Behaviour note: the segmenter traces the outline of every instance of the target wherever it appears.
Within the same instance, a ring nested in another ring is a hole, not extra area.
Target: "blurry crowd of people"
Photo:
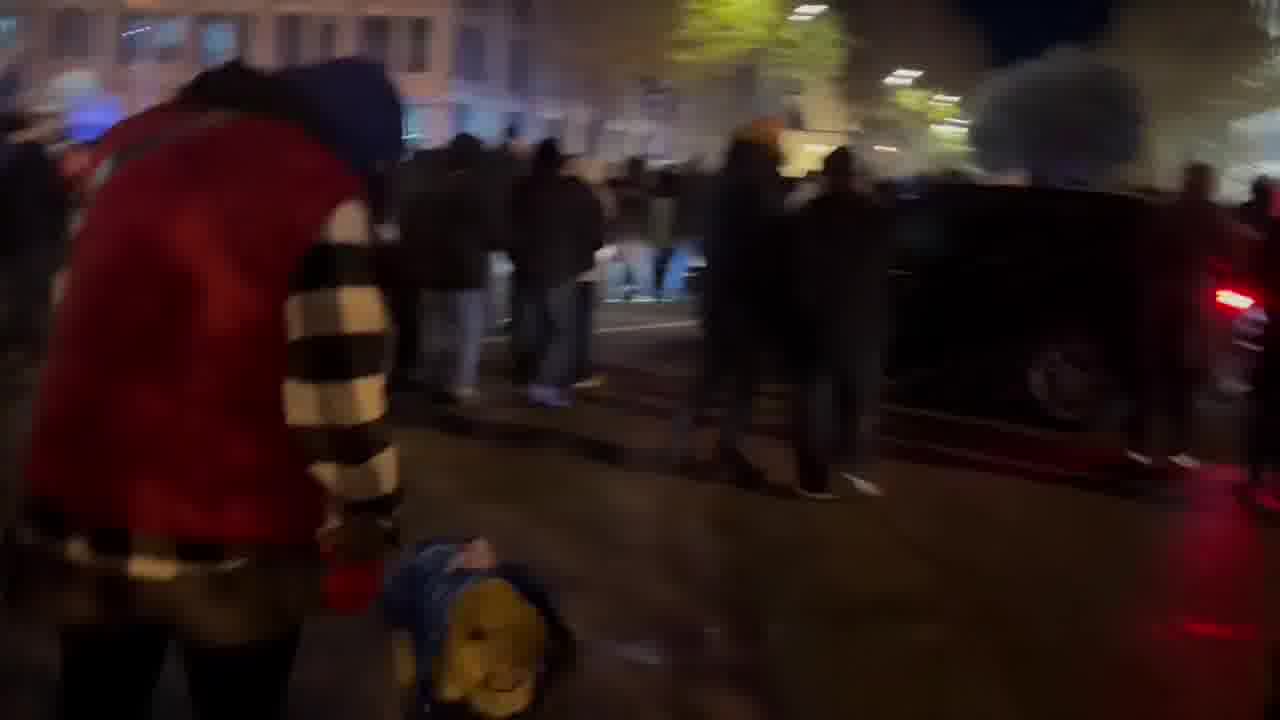
[[[592,157],[564,155],[556,139],[545,139],[532,149],[523,145],[513,127],[500,147],[487,149],[474,135],[460,134],[442,149],[417,152],[400,170],[391,213],[399,218],[398,236],[386,256],[400,335],[396,380],[427,387],[436,399],[464,403],[476,398],[481,344],[490,330],[505,329],[512,340],[513,376],[536,405],[568,406],[572,389],[595,386],[603,381],[591,364],[590,341],[596,304],[609,296],[628,301],[672,301],[685,299],[688,259],[700,253],[706,212],[706,180],[696,163],[677,168],[649,168],[641,158],[633,158],[615,175]]]

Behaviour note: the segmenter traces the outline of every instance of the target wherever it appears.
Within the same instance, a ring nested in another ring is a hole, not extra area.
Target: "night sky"
[[[1037,56],[1049,48],[1064,44],[1088,44],[1106,25],[1111,7],[1116,4],[1114,0],[953,0],[954,5],[962,12],[973,18],[985,30],[995,64],[1002,65]]]

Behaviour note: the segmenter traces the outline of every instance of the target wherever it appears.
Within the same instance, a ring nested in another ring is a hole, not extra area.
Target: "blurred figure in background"
[[[632,157],[626,162],[623,174],[610,184],[618,206],[618,212],[613,228],[612,236],[618,251],[618,258],[621,264],[621,280],[618,284],[624,301],[652,299],[654,292],[652,286],[652,247],[649,243],[651,195],[644,158]]]
[[[654,298],[660,301],[670,299],[673,283],[669,279],[677,249],[676,245],[675,230],[676,213],[679,194],[679,176],[671,169],[665,168],[658,173],[650,204],[649,239],[653,249],[653,278]]]
[[[577,312],[574,372],[574,390],[585,390],[597,388],[603,385],[605,378],[597,372],[592,359],[592,345],[595,311],[600,299],[602,286],[607,280],[607,272],[613,248],[603,247],[603,236],[597,239],[601,247],[591,253],[591,267],[577,277]],[[617,214],[612,194],[605,181],[604,165],[590,158],[578,156],[567,162],[566,173],[587,185],[593,192],[600,205],[601,233]],[[583,249],[588,250],[597,241],[590,241]]]
[[[1208,320],[1211,316],[1209,274],[1215,258],[1223,258],[1222,265],[1238,268],[1254,234],[1213,202],[1218,183],[1212,166],[1198,162],[1185,168],[1181,192],[1170,205],[1157,209],[1153,224],[1140,239],[1140,262],[1144,264],[1144,286],[1141,300],[1135,383],[1135,409],[1130,424],[1128,459],[1142,467],[1152,466],[1151,431],[1161,414],[1168,417],[1170,428],[1166,455],[1172,464],[1185,470],[1200,467],[1193,448],[1196,423],[1194,398],[1205,380],[1215,345]]]
[[[573,382],[576,338],[578,277],[594,265],[593,253],[601,247],[603,236],[603,212],[595,195],[585,183],[563,175],[564,158],[555,139],[546,139],[536,148],[530,175],[519,184],[513,198],[513,230],[510,253],[515,267],[515,325],[513,339],[517,361],[517,377],[527,383],[527,397],[532,404],[561,409],[572,404],[568,389]]]
[[[790,332],[783,335],[792,366],[798,373],[793,403],[798,494],[812,500],[834,500],[831,482],[836,464],[843,465],[843,477],[861,494],[880,495],[879,487],[866,477],[874,460],[873,442],[880,400],[884,348],[889,326],[887,277],[892,253],[888,211],[872,194],[849,148],[838,148],[825,159],[820,193],[797,213],[788,242]]]
[[[676,451],[682,462],[688,462],[691,438],[701,415],[723,388],[729,393],[721,422],[716,456],[734,483],[746,488],[759,488],[766,482],[763,472],[750,461],[740,445],[749,421],[755,394],[763,371],[764,357],[773,340],[769,319],[776,313],[767,290],[777,274],[770,266],[776,258],[777,236],[786,192],[779,173],[781,154],[779,147],[780,127],[769,121],[759,121],[737,134],[731,143],[719,178],[705,248],[707,267],[701,307],[703,331],[702,360],[689,407],[677,420]]]
[[[443,177],[425,187],[405,208],[400,235],[412,273],[418,276],[421,289],[422,335],[419,377],[434,397],[446,402],[468,402],[476,396],[482,341],[489,327],[489,302],[490,252],[499,248],[502,210],[489,186],[491,178],[485,171],[486,153],[481,141],[468,134],[460,134],[449,144],[443,159]]]
[[[1276,318],[1266,323],[1262,343],[1262,353],[1254,372],[1250,399],[1251,407],[1246,420],[1245,440],[1247,473],[1247,490],[1254,505],[1269,512],[1280,513],[1280,500],[1271,484],[1267,482],[1267,475],[1280,460],[1280,312]],[[1275,308],[1280,304],[1280,218],[1280,203],[1274,186],[1269,178],[1261,177],[1254,182],[1252,199],[1241,208],[1241,215],[1262,237],[1260,249],[1255,255],[1252,274],[1255,285],[1261,292],[1264,307]]]
[[[18,455],[25,443],[30,422],[30,406],[50,326],[50,299],[56,273],[65,253],[69,209],[76,177],[63,177],[54,157],[44,143],[30,137],[27,117],[14,113],[0,118],[0,240],[0,399],[6,412],[0,418],[0,512],[0,528],[9,528],[8,515],[15,506],[21,462]]]

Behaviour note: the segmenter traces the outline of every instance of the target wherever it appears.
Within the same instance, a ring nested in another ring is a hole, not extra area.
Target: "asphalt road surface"
[[[408,491],[406,522],[411,538],[468,532],[489,535],[504,554],[529,562],[554,584],[583,643],[583,662],[545,714],[554,718],[868,718],[897,719],[1259,718],[1268,680],[1264,657],[1277,641],[1277,532],[1244,511],[1231,494],[1240,472],[1227,461],[1181,476],[1134,478],[1112,472],[1113,438],[1061,434],[936,408],[889,407],[882,432],[886,459],[875,475],[886,495],[820,506],[727,488],[710,468],[677,473],[668,462],[672,413],[685,397],[697,341],[686,308],[654,305],[603,309],[597,355],[609,382],[564,413],[529,409],[493,374],[479,405],[440,410],[412,392],[396,398]],[[384,634],[371,618],[319,619],[309,627],[293,690],[293,718],[395,717]],[[0,628],[0,718],[42,718],[57,664],[48,632],[9,624]],[[785,388],[763,392],[748,450],[780,486],[792,481],[784,421]],[[157,718],[188,718],[175,667],[158,691]],[[501,369],[501,342],[493,342],[493,370]]]

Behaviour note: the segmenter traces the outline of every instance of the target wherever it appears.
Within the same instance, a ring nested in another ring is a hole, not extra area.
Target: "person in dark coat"
[[[571,404],[568,388],[574,381],[574,352],[578,276],[590,269],[603,236],[603,213],[591,187],[563,173],[564,159],[556,139],[546,139],[537,147],[529,175],[517,187],[512,200],[513,231],[509,253],[514,265],[515,332],[513,338],[518,364],[518,375],[528,383],[528,398],[534,405],[562,408]]]
[[[820,194],[800,210],[789,226],[787,296],[791,332],[784,346],[797,379],[793,403],[798,494],[807,499],[834,499],[830,481],[837,461],[844,466],[843,477],[860,493],[878,495],[880,489],[865,476],[874,458],[872,444],[879,405],[883,353],[889,322],[887,278],[891,256],[889,211],[872,195],[859,189],[853,153],[840,147],[825,160]]]
[[[20,452],[30,420],[31,404],[50,325],[50,299],[56,273],[66,249],[66,233],[71,195],[51,154],[38,142],[9,142],[7,133],[25,130],[26,122],[16,115],[5,119],[5,135],[0,137],[0,396],[4,409],[0,439],[0,529],[7,527],[19,490]]]
[[[472,135],[460,134],[450,143],[443,159],[443,173],[437,182],[429,184],[409,201],[403,213],[400,242],[405,247],[411,274],[417,275],[422,290],[422,316],[423,336],[420,378],[438,397],[451,401],[466,402],[476,395],[481,345],[488,326],[489,253],[498,248],[502,229],[499,218],[502,210],[488,185],[490,178],[485,171],[486,154],[482,143]]]
[[[1247,488],[1255,504],[1273,512],[1280,512],[1280,503],[1266,482],[1266,475],[1280,460],[1280,322],[1267,322],[1262,342],[1263,350],[1253,376],[1251,406],[1246,422],[1246,448]],[[1256,255],[1252,273],[1261,291],[1264,305],[1271,308],[1280,305],[1280,224],[1274,214],[1274,187],[1268,181],[1255,183],[1253,197],[1241,213],[1262,237],[1261,249]]]
[[[707,267],[701,305],[703,335],[702,365],[693,390],[690,407],[677,419],[677,454],[685,461],[692,432],[701,414],[723,387],[728,388],[729,398],[722,417],[717,456],[735,484],[754,489],[764,484],[764,473],[751,462],[741,448],[742,435],[747,428],[767,349],[773,344],[771,318],[777,313],[768,290],[772,276],[770,260],[782,217],[785,190],[778,171],[781,156],[774,139],[766,133],[741,134],[731,144],[718,182],[705,249]]]
[[[1205,378],[1213,347],[1205,306],[1211,289],[1206,282],[1214,259],[1231,268],[1241,266],[1241,257],[1256,240],[1256,234],[1213,202],[1217,181],[1213,168],[1200,162],[1186,167],[1181,193],[1170,205],[1157,209],[1153,222],[1140,239],[1140,265],[1144,282],[1139,305],[1138,338],[1134,379],[1136,401],[1129,431],[1128,460],[1144,468],[1154,463],[1149,446],[1151,426],[1162,413],[1168,416],[1172,431],[1167,456],[1171,464],[1183,469],[1196,469],[1200,464],[1192,452],[1195,435],[1194,397]]]

